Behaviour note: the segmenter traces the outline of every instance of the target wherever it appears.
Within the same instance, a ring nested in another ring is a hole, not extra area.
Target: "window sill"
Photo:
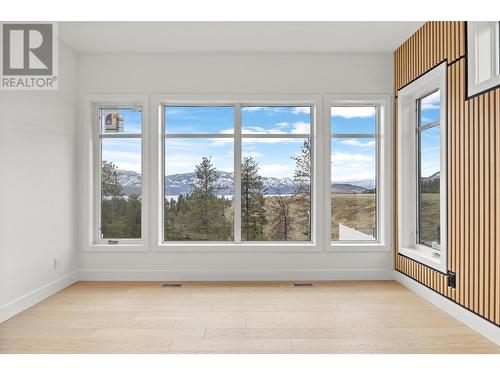
[[[380,242],[370,242],[364,243],[356,242],[358,243],[351,242],[353,243],[347,242],[332,242],[330,246],[327,250],[327,252],[344,252],[348,253],[367,252],[387,252],[389,251],[388,247],[384,244]]]
[[[445,263],[444,265],[441,258],[438,259],[432,256],[434,250],[430,248],[419,247],[419,248],[399,248],[399,254],[403,255],[425,265],[439,272],[443,273],[447,273],[447,268]]]
[[[130,244],[107,244],[93,243],[95,244],[90,244],[85,247],[83,251],[86,252],[94,252],[98,253],[115,252],[147,252],[147,248],[144,244],[140,243],[134,244],[128,243]]]
[[[275,252],[282,253],[299,253],[303,252],[307,253],[316,252],[320,252],[318,245],[314,243],[308,242],[281,243],[277,242],[271,242],[263,243],[253,242],[234,244],[236,243],[225,243],[219,242],[206,243],[186,242],[184,243],[165,243],[159,244],[151,251],[167,253],[169,252],[188,253],[192,252],[199,253],[257,253],[271,253]]]

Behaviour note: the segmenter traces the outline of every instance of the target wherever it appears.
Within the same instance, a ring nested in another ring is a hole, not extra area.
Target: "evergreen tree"
[[[123,194],[123,189],[118,180],[119,174],[116,165],[112,162],[102,161],[101,182],[101,192],[102,196],[111,197],[121,197]]]
[[[277,196],[269,198],[269,209],[271,218],[270,227],[270,234],[268,240],[286,241],[292,239],[292,231],[293,219],[291,209],[292,200],[288,197],[283,196],[280,192]]]
[[[195,166],[196,180],[191,186],[191,193],[184,196],[181,194],[176,201],[172,200],[165,202],[165,240],[228,240],[232,238],[232,219],[230,214],[231,208],[231,201],[223,197],[218,197],[218,193],[227,187],[219,185],[218,182],[221,174],[212,163],[210,158],[203,157],[201,163]]]
[[[220,173],[212,163],[211,158],[203,157],[202,162],[195,167],[196,179],[194,184],[192,184],[192,194],[195,201],[193,215],[193,219],[202,233],[207,233],[214,215],[220,214],[216,205],[214,205],[217,192],[221,190],[217,182],[220,176]]]
[[[203,157],[201,163],[195,166],[196,179],[195,183],[191,186],[193,194],[197,195],[201,195],[203,198],[207,198],[215,196],[217,192],[223,189],[220,185],[217,185],[217,181],[220,177],[221,174],[211,162],[211,157]]]
[[[104,238],[141,238],[141,199],[140,195],[132,194],[128,197],[124,197],[123,187],[119,184],[119,173],[115,164],[111,162],[103,161],[101,173],[101,233]]]
[[[244,157],[241,168],[241,208],[242,220],[241,227],[243,240],[264,240],[264,226],[266,223],[265,210],[264,208],[265,202],[263,194],[263,181],[259,173],[258,163],[251,157]]]
[[[311,201],[310,180],[311,182],[311,144],[310,139],[306,139],[301,148],[301,153],[297,156],[293,156],[292,158],[296,163],[294,175],[295,186],[292,198],[296,207],[297,227],[298,225],[297,232],[301,232],[301,239],[310,239],[311,213],[310,207]]]

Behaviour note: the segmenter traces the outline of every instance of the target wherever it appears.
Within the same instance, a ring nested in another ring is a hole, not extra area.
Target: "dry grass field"
[[[371,235],[375,232],[376,224],[376,194],[332,194],[331,214],[332,218],[331,224],[332,236],[332,240],[339,240],[339,223],[367,234]]]

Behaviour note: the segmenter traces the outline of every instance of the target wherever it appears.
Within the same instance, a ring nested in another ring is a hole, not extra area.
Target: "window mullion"
[[[240,104],[235,104],[235,126],[234,131],[235,135],[234,144],[234,193],[233,198],[234,210],[234,239],[235,243],[241,243],[241,165],[242,151],[241,106]]]

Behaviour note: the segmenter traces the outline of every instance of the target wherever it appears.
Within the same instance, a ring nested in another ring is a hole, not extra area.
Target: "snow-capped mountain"
[[[194,184],[196,177],[195,173],[178,174],[168,175],[165,177],[166,195],[175,195],[186,194],[190,192],[192,184]],[[290,178],[263,177],[263,181],[265,194],[270,195],[282,194],[284,195],[293,193],[298,183]],[[332,184],[332,192],[342,194],[360,193],[368,189],[374,188],[375,184],[373,180],[362,180],[358,181],[347,181]],[[140,193],[141,189],[141,175],[132,171],[118,170],[119,176],[118,180],[123,188],[125,195],[136,194]],[[218,194],[225,195],[232,195],[234,191],[233,184],[233,173],[222,172],[217,184],[222,187]]]

